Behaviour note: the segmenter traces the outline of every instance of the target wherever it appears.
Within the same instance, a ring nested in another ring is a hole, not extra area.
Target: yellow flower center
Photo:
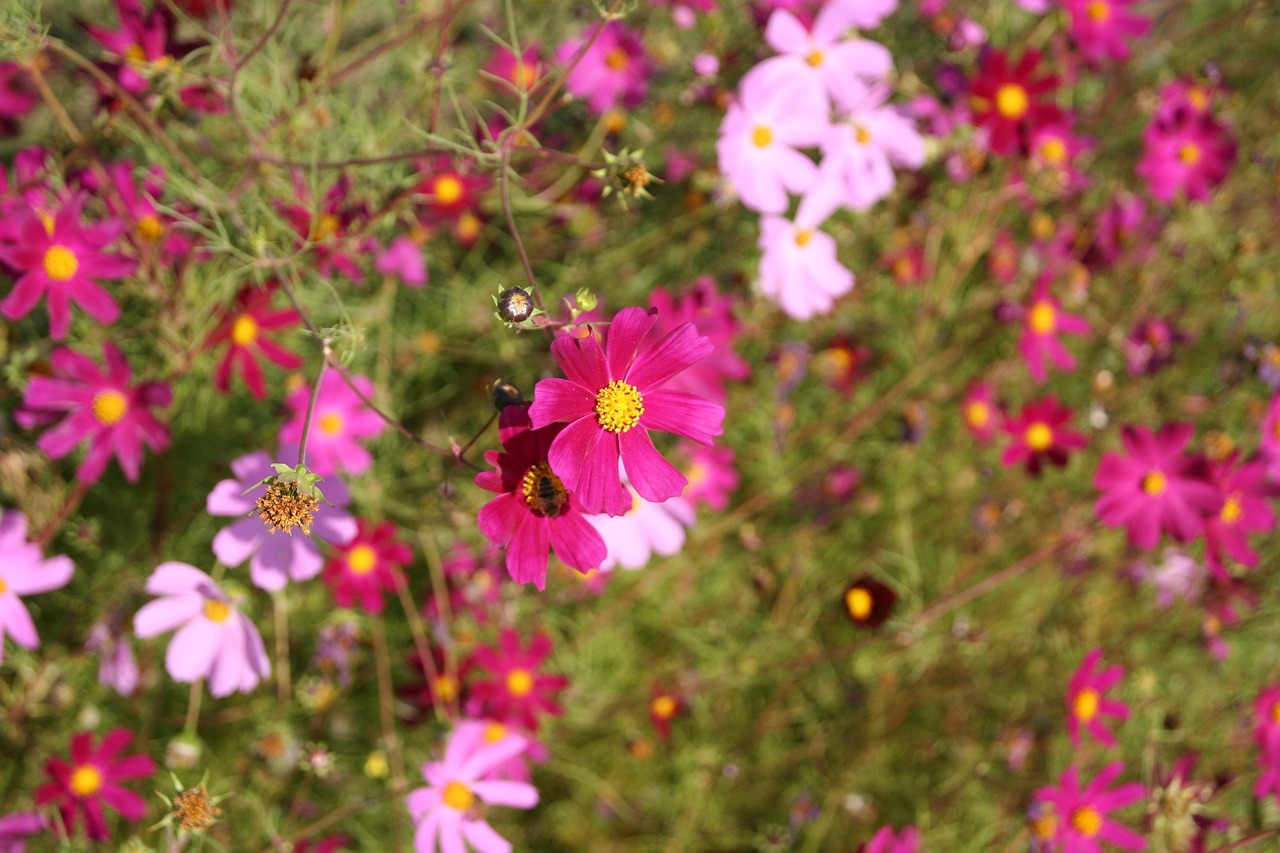
[[[763,126],[756,126],[753,130],[751,139],[754,145],[759,148],[764,148],[770,145],[773,139],[773,134],[770,128]]]
[[[1056,166],[1065,162],[1068,153],[1066,145],[1062,139],[1055,137],[1050,137],[1042,141],[1040,145],[1040,153],[1045,162],[1049,163]]]
[[[50,213],[43,210],[38,210],[37,216],[41,222],[47,235],[51,237],[54,231],[55,225],[55,217]]]
[[[966,406],[965,413],[966,419],[971,426],[981,429],[989,423],[991,414],[990,408],[986,403],[979,401],[972,401]]]
[[[1046,840],[1051,838],[1055,835],[1057,827],[1057,821],[1056,816],[1050,814],[1039,817],[1031,822],[1030,826],[1032,834],[1037,838]]]
[[[475,241],[479,235],[483,224],[481,220],[474,214],[468,211],[462,214],[459,218],[455,226],[455,232],[460,240],[467,244]]]
[[[1102,825],[1102,818],[1097,809],[1092,806],[1083,806],[1073,811],[1070,822],[1073,828],[1084,836],[1091,838],[1097,835]]]
[[[547,463],[541,462],[530,467],[522,479],[520,490],[528,507],[541,515],[553,518],[559,516],[569,495],[560,478],[556,476]]]
[[[1187,143],[1180,147],[1178,154],[1178,158],[1180,162],[1187,166],[1194,166],[1199,162],[1202,156],[1201,148],[1193,143]]]
[[[869,144],[872,138],[870,133],[865,126],[857,123],[854,127],[854,136],[858,144],[865,145]]]
[[[456,203],[461,199],[464,193],[464,185],[455,175],[444,175],[436,180],[434,187],[435,200],[440,204],[449,205]]]
[[[132,64],[136,65],[146,63],[146,57],[145,52],[140,44],[135,43],[128,46],[124,53],[124,58]]]
[[[230,615],[230,606],[224,602],[210,599],[205,602],[203,610],[204,616],[211,621],[217,623],[224,622]]]
[[[617,433],[626,432],[637,424],[644,412],[643,397],[635,387],[616,379],[597,393],[595,410],[598,422],[605,430]]]
[[[629,58],[627,52],[620,48],[614,48],[607,53],[605,57],[605,63],[608,68],[616,72],[622,72],[629,66]]]
[[[708,467],[703,463],[699,461],[691,464],[689,468],[685,473],[688,486],[692,488],[700,486],[707,480],[709,473]]]
[[[498,722],[491,722],[486,727],[484,734],[485,741],[491,743],[496,743],[504,739],[507,734],[507,730],[506,726]]]
[[[121,392],[114,390],[105,390],[95,395],[91,403],[91,411],[94,418],[100,423],[106,426],[110,426],[119,422],[128,411],[128,403],[126,397]]]
[[[234,322],[231,337],[234,344],[241,347],[247,347],[255,342],[259,331],[259,326],[255,318],[250,315],[245,314],[237,317]]]
[[[1096,23],[1104,23],[1111,17],[1111,9],[1109,4],[1100,0],[1095,0],[1086,7],[1086,13],[1089,19]]]
[[[471,790],[465,785],[456,781],[451,781],[445,788],[442,798],[443,803],[456,811],[465,812],[470,810],[474,803],[475,797]]]
[[[1098,692],[1091,688],[1087,688],[1077,695],[1073,703],[1073,715],[1081,722],[1088,723],[1097,715],[1100,698]]]
[[[327,240],[333,237],[337,234],[340,224],[338,217],[333,214],[326,214],[322,215],[315,220],[313,224],[311,238],[311,242],[319,242]]]
[[[154,242],[160,239],[164,234],[165,230],[163,222],[156,216],[148,214],[141,217],[138,221],[136,226],[139,237],[146,242]]]
[[[801,229],[796,232],[794,239],[796,245],[802,248],[808,245],[813,236],[813,229]]]
[[[810,52],[806,58],[807,63],[812,67],[816,68],[821,66],[824,60],[824,53],[820,50],[816,49]]]
[[[1208,95],[1200,86],[1193,86],[1187,92],[1187,97],[1188,101],[1196,112],[1202,112],[1208,107]]]
[[[1029,323],[1032,331],[1038,335],[1049,335],[1056,329],[1056,310],[1051,303],[1042,300],[1035,302],[1029,314]]]
[[[440,674],[435,681],[435,691],[438,698],[442,701],[448,702],[454,699],[458,694],[458,683],[457,679],[447,674]]]
[[[76,274],[79,265],[78,260],[74,252],[64,245],[53,245],[46,250],[43,260],[43,268],[49,278],[55,281],[61,282],[69,280]]]
[[[1048,450],[1053,445],[1053,431],[1048,425],[1042,422],[1038,422],[1030,425],[1026,430],[1024,436],[1026,443],[1033,451],[1040,452]]]
[[[365,575],[372,571],[377,563],[377,552],[371,547],[363,543],[354,547],[347,556],[348,567],[355,575]]]
[[[523,697],[529,694],[533,690],[534,684],[534,680],[532,676],[528,671],[521,669],[516,669],[509,673],[506,680],[506,685],[509,693],[516,697]]]
[[[1037,211],[1033,216],[1031,222],[1031,229],[1034,236],[1041,241],[1049,239],[1054,233],[1056,227],[1052,216],[1042,211]]]
[[[101,789],[104,780],[100,771],[95,767],[88,765],[81,765],[74,770],[70,777],[69,784],[72,791],[77,797],[86,798],[93,796]]]
[[[7,587],[3,579],[4,578],[0,578],[0,596],[4,595],[7,591]]]
[[[535,66],[526,64],[522,61],[517,63],[513,71],[512,78],[512,82],[526,89],[532,88],[537,79],[537,70]]]
[[[665,720],[673,717],[676,711],[677,705],[676,701],[671,697],[667,695],[662,695],[655,698],[651,704],[651,710],[653,715],[658,718]]]
[[[1280,723],[1280,700],[1279,702],[1274,703],[1271,709],[1271,715],[1274,722]]]
[[[848,590],[845,595],[845,604],[850,617],[857,621],[863,621],[870,616],[873,606],[873,597],[867,589],[859,586]]]
[[[1234,493],[1225,501],[1220,516],[1221,520],[1228,524],[1235,524],[1240,518],[1243,511],[1239,493]]]
[[[1009,83],[1003,85],[997,90],[995,99],[996,111],[1005,118],[1014,120],[1021,119],[1027,112],[1029,108],[1029,97],[1025,88],[1019,84]]]
[[[1144,476],[1141,483],[1142,490],[1148,495],[1157,496],[1163,493],[1167,487],[1167,480],[1163,473],[1156,471],[1151,471]]]
[[[321,431],[328,435],[337,435],[342,432],[344,424],[341,415],[334,413],[329,413],[322,416],[319,420],[319,424]]]

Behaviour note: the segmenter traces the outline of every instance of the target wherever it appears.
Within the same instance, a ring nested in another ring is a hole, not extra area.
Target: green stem
[[[302,466],[305,462],[305,455],[312,423],[312,418],[324,374],[328,365],[328,346],[327,341],[324,346],[325,351],[321,361],[320,369],[310,395],[305,415],[303,428],[298,453],[298,466]]]
[[[203,679],[197,679],[192,683],[189,695],[189,701],[183,729],[184,733],[190,735],[195,735],[197,732],[199,716],[202,701],[204,681]]]

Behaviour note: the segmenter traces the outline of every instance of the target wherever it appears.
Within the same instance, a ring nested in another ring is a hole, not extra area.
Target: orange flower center
[[[4,578],[0,578],[0,597],[7,593],[7,587],[3,579]]]
[[[1064,163],[1068,153],[1066,145],[1062,139],[1055,137],[1050,137],[1042,141],[1039,148],[1041,156],[1047,163],[1058,166]]]
[[[534,680],[532,676],[528,671],[521,669],[516,669],[509,673],[506,680],[506,685],[509,693],[516,697],[523,697],[529,694],[533,690],[534,684]]]
[[[1242,506],[1239,493],[1234,493],[1225,501],[1220,516],[1221,520],[1228,524],[1234,524],[1239,520],[1243,512]]]
[[[224,602],[210,599],[206,601],[203,608],[204,616],[211,621],[217,623],[224,622],[230,615],[230,606]]]
[[[76,768],[70,776],[69,785],[73,793],[79,798],[88,798],[98,793],[104,782],[102,774],[97,768],[90,765],[81,765]]]
[[[507,730],[506,726],[498,722],[490,722],[486,727],[484,733],[484,738],[487,743],[496,743],[504,739],[507,735]]]
[[[311,238],[311,242],[319,242],[327,240],[333,237],[337,234],[340,224],[338,217],[333,214],[323,214],[313,222]]]
[[[1187,99],[1194,109],[1198,112],[1202,112],[1208,107],[1208,95],[1200,86],[1193,86],[1187,92]]]
[[[156,216],[148,214],[141,217],[137,222],[136,226],[139,237],[146,242],[151,243],[156,242],[164,235],[165,229],[163,222]]]
[[[1148,495],[1157,496],[1163,493],[1167,487],[1167,480],[1163,473],[1156,471],[1151,471],[1144,476],[1141,483],[1142,490]]]
[[[1200,147],[1192,143],[1187,143],[1180,147],[1178,154],[1178,158],[1180,162],[1187,166],[1194,166],[1202,159],[1202,153]]]
[[[1037,838],[1046,840],[1051,838],[1056,834],[1057,826],[1057,821],[1056,816],[1049,814],[1040,817],[1032,821],[1030,826],[1032,834]]]
[[[1083,806],[1073,811],[1070,822],[1073,828],[1084,836],[1091,838],[1097,835],[1102,826],[1102,818],[1097,809],[1092,806]]]
[[[459,201],[464,193],[464,185],[455,175],[445,175],[438,178],[434,185],[434,196],[437,203],[445,205],[450,205]]]
[[[64,245],[53,245],[46,250],[43,260],[43,268],[48,277],[54,281],[61,282],[69,280],[76,274],[79,265],[77,257],[73,251]]]
[[[1030,425],[1026,430],[1024,436],[1026,443],[1033,451],[1044,452],[1052,446],[1054,437],[1052,429],[1046,424],[1042,422],[1037,422]]]
[[[448,702],[455,698],[458,694],[458,683],[455,678],[447,674],[440,674],[436,679],[434,684],[437,697],[442,701]]]
[[[796,245],[802,248],[808,245],[814,235],[812,229],[800,229],[795,234],[794,240]]]
[[[865,145],[869,144],[871,140],[871,135],[865,126],[857,123],[854,127],[854,136],[858,144]]]
[[[636,387],[617,379],[597,392],[595,411],[599,425],[606,430],[616,433],[626,432],[637,424],[644,412],[643,398]]]
[[[1280,700],[1279,702],[1274,703],[1271,709],[1271,715],[1274,722],[1280,723]]]
[[[667,695],[660,695],[652,700],[651,705],[651,711],[653,715],[659,719],[666,720],[672,718],[676,712],[677,706],[675,699]]]
[[[806,60],[810,66],[816,68],[821,66],[824,60],[824,55],[822,51],[818,49],[815,49],[807,55]]]
[[[770,145],[773,139],[773,134],[769,127],[762,126],[756,126],[753,130],[751,139],[754,145],[759,148],[764,148]]]
[[[471,790],[465,785],[456,781],[451,781],[445,788],[442,798],[443,803],[456,811],[465,812],[470,810],[474,803],[475,797]]]
[[[319,420],[319,424],[321,431],[328,435],[337,435],[342,432],[344,424],[342,416],[336,413],[329,413],[322,416]]]
[[[1096,23],[1105,23],[1111,16],[1111,9],[1110,5],[1102,0],[1095,0],[1086,6],[1086,13],[1089,19]]]
[[[981,429],[989,423],[991,414],[990,407],[984,402],[975,400],[968,403],[965,409],[965,417],[969,424],[975,428]]]
[[[106,426],[110,426],[117,423],[124,417],[128,410],[128,403],[126,397],[118,390],[106,390],[94,395],[91,404],[91,411],[94,418],[100,423]]]
[[[237,317],[233,325],[231,336],[233,343],[240,347],[247,347],[255,342],[259,331],[259,326],[255,318],[250,315],[244,314]]]
[[[627,52],[620,48],[614,48],[605,55],[605,63],[608,68],[616,72],[622,72],[629,66],[629,58]]]
[[[354,547],[347,556],[348,567],[352,573],[363,576],[369,573],[377,566],[377,553],[370,545],[361,544]]]
[[[998,88],[995,98],[996,111],[1003,117],[1013,120],[1021,119],[1027,112],[1029,108],[1029,97],[1025,88],[1019,84],[1007,83]]]
[[[1097,715],[1100,698],[1098,692],[1091,688],[1086,688],[1077,695],[1073,703],[1073,713],[1077,720],[1086,723],[1090,722]]]
[[[1029,324],[1033,332],[1038,335],[1049,335],[1056,329],[1056,310],[1050,302],[1042,300],[1035,302],[1029,314]]]

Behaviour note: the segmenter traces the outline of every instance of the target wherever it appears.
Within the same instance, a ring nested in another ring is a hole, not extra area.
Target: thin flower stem
[[[183,733],[194,736],[197,732],[199,716],[202,700],[204,683],[204,679],[198,678],[192,683],[189,695],[188,707],[184,723]]]
[[[421,613],[413,599],[403,572],[398,566],[393,565],[391,569],[398,598],[410,628],[416,653],[422,662],[434,713],[439,722],[449,722],[456,714],[456,709],[452,707],[452,702],[446,706],[437,692],[439,676],[421,618]]]
[[[391,792],[387,792],[375,797],[370,797],[351,803],[327,813],[292,835],[288,840],[293,843],[315,836],[329,827],[343,820],[347,817],[381,804],[391,796]],[[262,849],[259,853],[275,853],[286,848],[282,846],[283,839],[278,839]]]
[[[286,592],[280,589],[272,594],[275,635],[275,648],[278,702],[277,707],[277,715],[283,715],[291,696],[291,680],[289,662],[288,613]]]
[[[312,423],[312,418],[324,375],[327,368],[330,355],[329,343],[326,339],[323,343],[324,357],[321,362],[320,368],[309,399],[304,419],[298,454],[298,466],[304,465],[307,446]]]
[[[464,445],[458,451],[458,456],[464,456],[470,450],[479,438],[485,434],[497,418],[499,413],[496,409],[476,434]]]
[[[510,162],[510,149],[504,144],[502,151],[502,158],[499,176],[500,180],[500,196],[505,217],[527,280],[540,308],[545,310],[532,269],[530,260],[522,239],[516,226],[511,204],[509,184]]]
[[[374,648],[377,674],[380,718],[382,730],[382,738],[390,760],[392,776],[392,789],[397,797],[405,795],[408,789],[404,760],[394,718],[394,701],[384,624],[381,617],[374,615],[371,621],[371,636]],[[402,849],[404,830],[402,809],[392,809],[392,826],[391,849],[396,852]]]

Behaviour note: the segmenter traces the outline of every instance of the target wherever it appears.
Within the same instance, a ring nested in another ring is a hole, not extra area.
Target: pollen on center
[[[653,699],[651,705],[651,710],[654,716],[660,719],[669,719],[675,714],[677,705],[676,701],[670,696],[664,694]]]
[[[462,197],[464,193],[464,186],[459,178],[451,174],[440,176],[435,182],[433,194],[437,203],[445,205],[451,205],[457,203]]]
[[[773,134],[770,128],[762,125],[757,126],[753,129],[751,138],[754,145],[759,148],[764,148],[769,146],[773,140]]]
[[[226,621],[230,614],[230,609],[229,605],[221,601],[210,599],[205,602],[203,609],[204,616],[212,622],[219,623]]]
[[[1047,301],[1042,300],[1036,302],[1032,307],[1029,313],[1029,324],[1032,331],[1038,335],[1049,335],[1056,329],[1056,311],[1053,305]]]
[[[137,233],[142,240],[149,243],[153,243],[160,239],[164,234],[165,230],[163,222],[155,215],[148,214],[139,218],[136,225]]]
[[[1111,16],[1111,9],[1110,4],[1101,0],[1095,0],[1086,6],[1086,13],[1089,19],[1094,22],[1100,24],[1105,23]]]
[[[616,47],[606,53],[605,60],[605,64],[611,71],[620,72],[627,70],[630,60],[626,51],[618,47]]]
[[[90,408],[93,416],[99,423],[105,426],[111,426],[117,423],[124,417],[128,410],[128,402],[124,394],[114,389],[110,389],[99,392],[93,397]]]
[[[442,796],[442,800],[446,806],[461,812],[470,810],[474,803],[475,797],[472,791],[463,783],[456,781],[451,781],[445,788]]]
[[[997,90],[995,98],[996,109],[999,114],[1008,119],[1020,119],[1027,113],[1030,103],[1028,93],[1024,87],[1015,83],[1006,83]]]
[[[1202,154],[1200,147],[1193,143],[1188,143],[1181,146],[1178,151],[1178,158],[1181,163],[1187,166],[1194,166],[1200,161]]]
[[[1088,688],[1081,691],[1074,699],[1072,711],[1077,720],[1086,723],[1094,719],[1098,712],[1100,697],[1096,690]]]
[[[1057,137],[1050,137],[1042,141],[1040,145],[1040,153],[1045,162],[1055,165],[1060,165],[1065,162],[1067,155],[1067,148],[1063,140]]]
[[[253,316],[246,314],[242,314],[235,319],[232,330],[231,337],[234,344],[241,347],[249,346],[255,342],[259,331],[259,325]]]
[[[1053,432],[1050,426],[1042,422],[1037,422],[1030,425],[1026,430],[1024,436],[1026,443],[1033,451],[1040,452],[1048,450],[1053,444]]]
[[[322,432],[328,435],[337,435],[342,432],[344,424],[342,416],[339,414],[330,412],[320,417],[318,424]]]
[[[1095,807],[1088,805],[1076,809],[1072,814],[1070,820],[1072,827],[1085,836],[1091,838],[1097,835],[1101,829],[1102,823],[1101,815]]]
[[[521,697],[528,695],[533,690],[534,684],[534,680],[532,676],[528,671],[521,669],[514,669],[508,675],[506,681],[507,690],[512,696]]]
[[[965,407],[965,417],[969,424],[976,428],[983,428],[989,423],[991,415],[990,407],[985,403],[981,401],[972,401]]]
[[[597,394],[595,409],[598,422],[605,430],[617,433],[626,432],[636,425],[645,411],[642,396],[636,387],[620,380],[615,380],[600,390]]]
[[[81,765],[72,772],[69,781],[69,786],[74,794],[78,797],[85,798],[93,796],[101,789],[104,780],[102,774],[96,767],[89,765]]]
[[[1141,482],[1141,488],[1147,494],[1153,496],[1157,496],[1163,493],[1167,487],[1167,480],[1164,474],[1159,471],[1149,471],[1143,478]]]
[[[822,51],[818,49],[815,49],[808,54],[805,61],[812,67],[816,68],[821,66],[824,60],[824,55]]]
[[[72,250],[64,245],[56,244],[47,249],[43,258],[43,269],[50,279],[60,282],[66,281],[75,276],[79,266],[78,258]]]
[[[354,546],[347,556],[348,567],[354,574],[361,575],[369,574],[377,565],[377,553],[373,548],[365,544]]]
[[[845,602],[849,615],[857,621],[862,621],[868,618],[873,610],[873,595],[863,587],[853,587],[845,593]]]

